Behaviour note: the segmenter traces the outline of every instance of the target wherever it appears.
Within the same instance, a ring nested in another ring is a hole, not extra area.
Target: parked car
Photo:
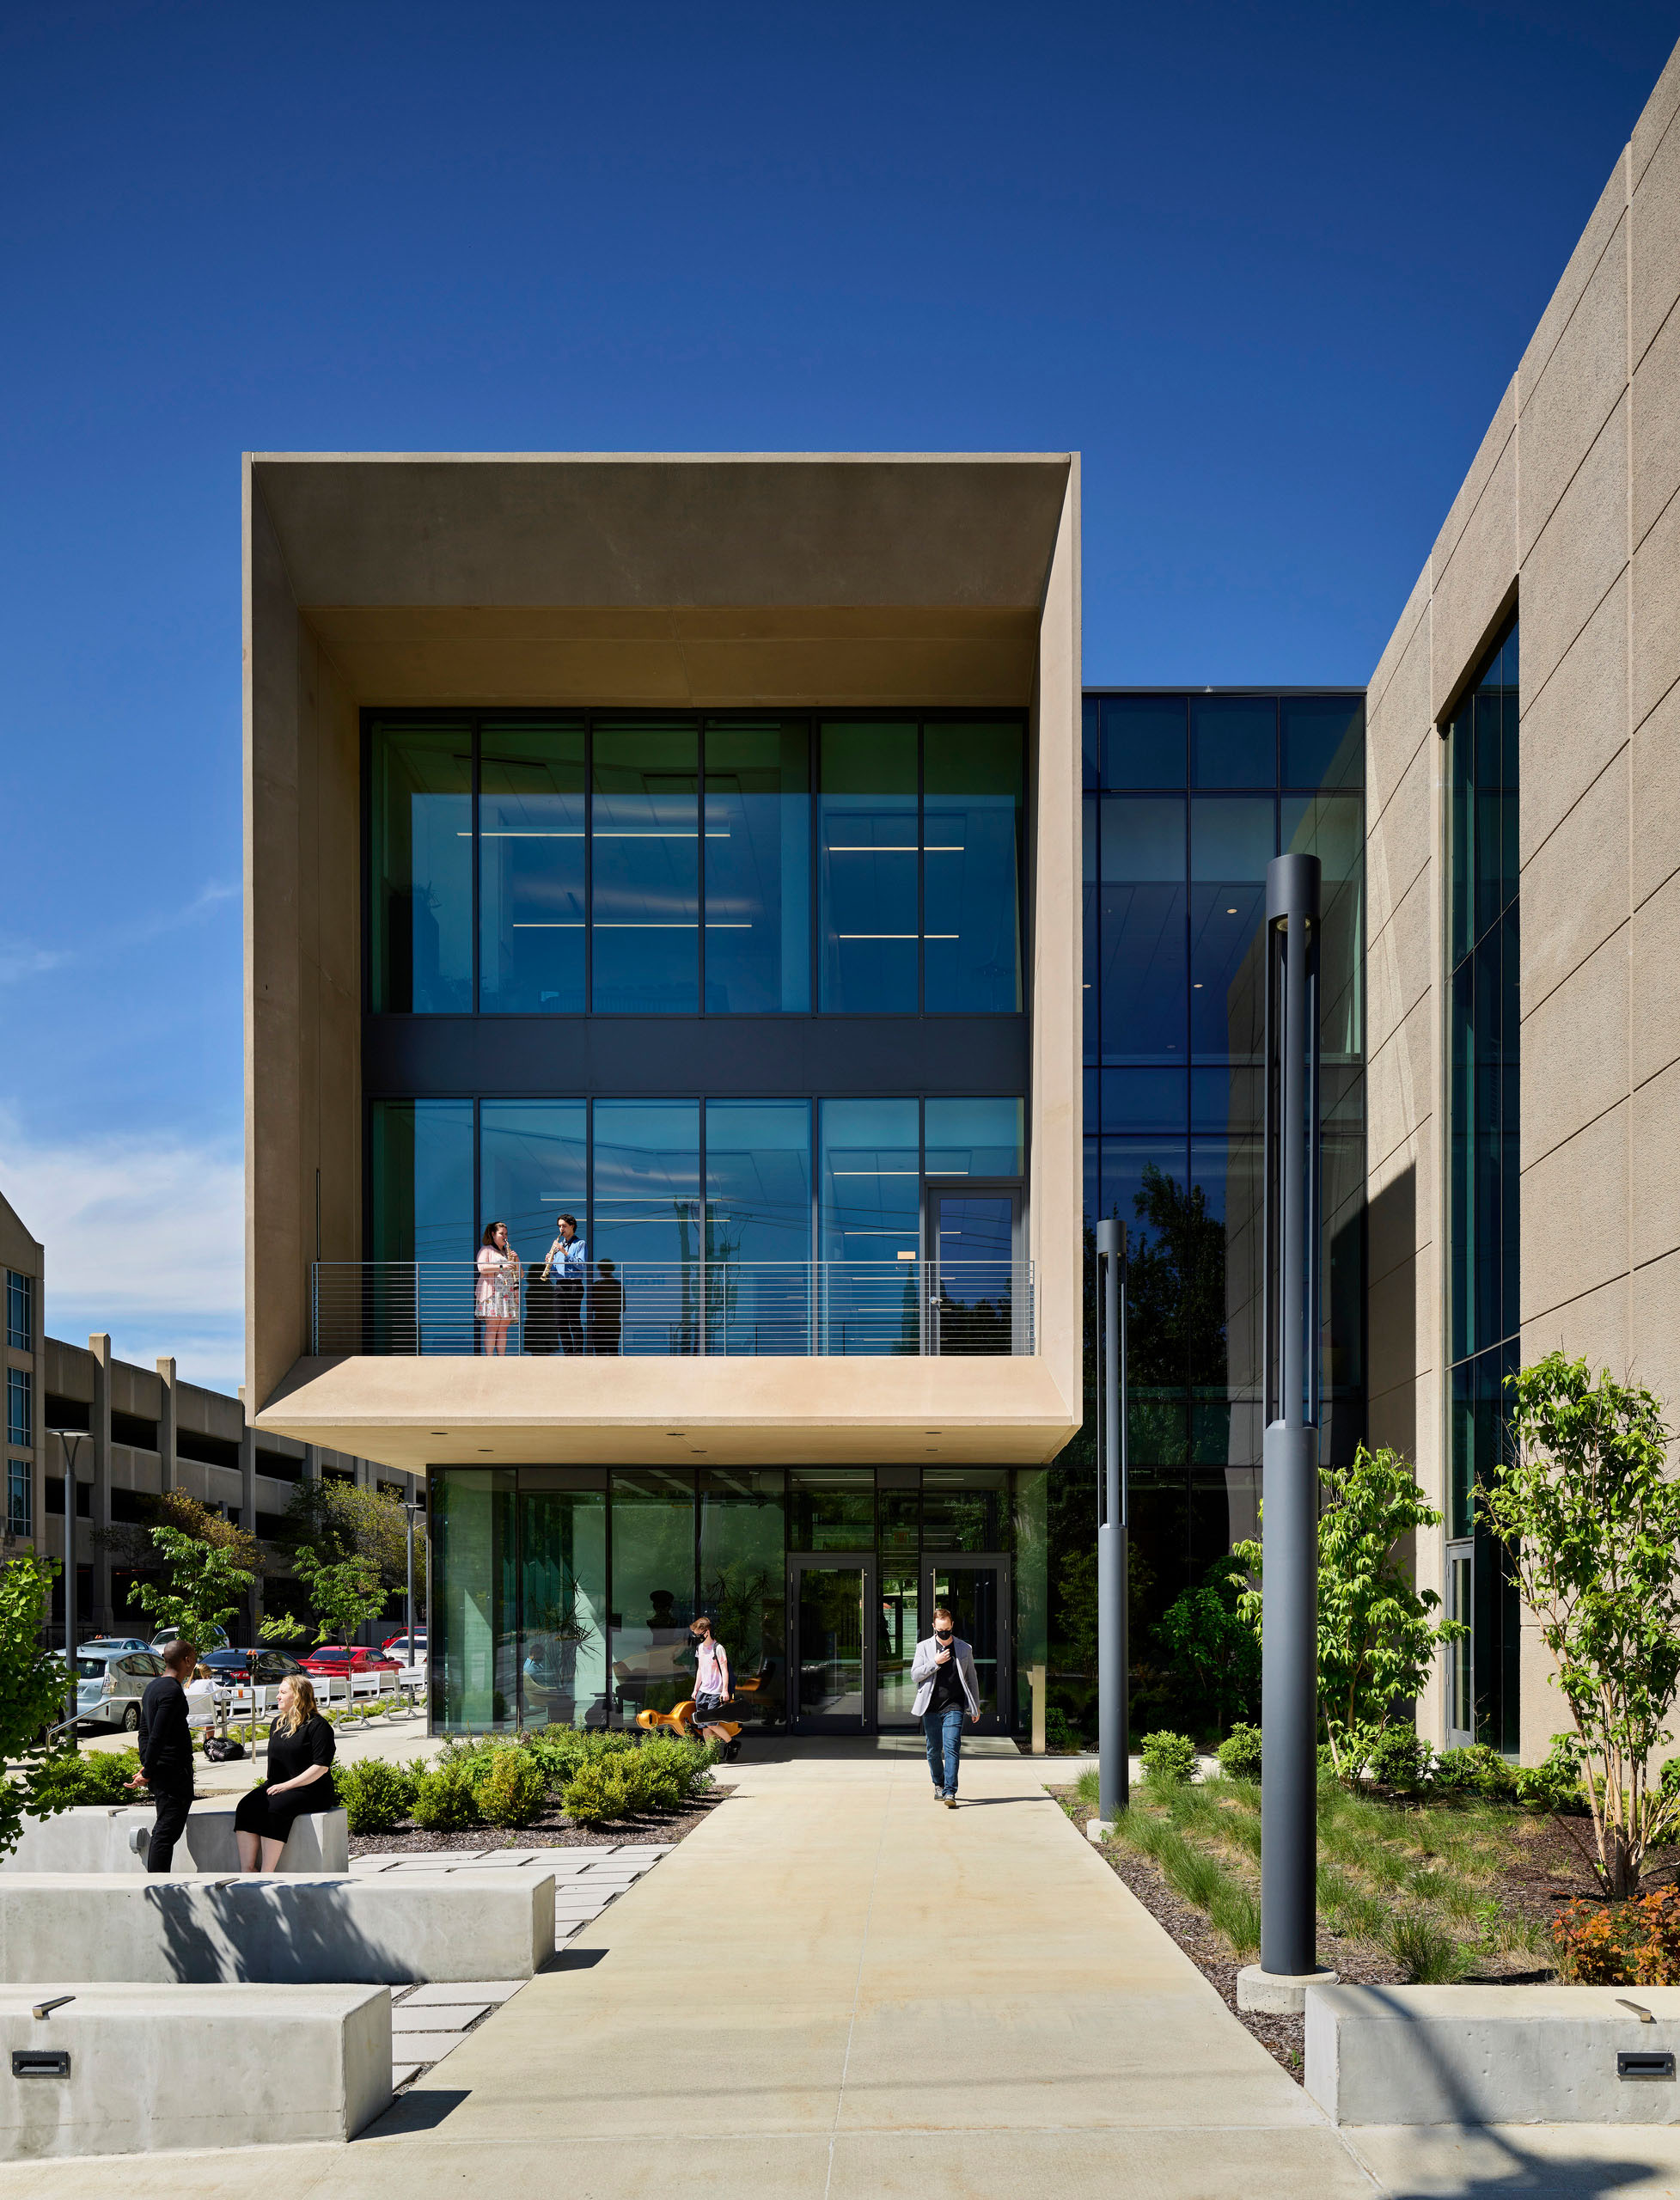
[[[137,1647],[148,1647],[159,1653],[180,1635],[180,1629],[172,1626],[162,1629],[149,1644],[141,1644]],[[227,1647],[227,1638],[223,1630],[217,1626],[204,1631],[204,1639],[198,1645],[200,1651]]]
[[[397,1660],[382,1651],[360,1646],[322,1645],[309,1653],[302,1661],[302,1670],[313,1677],[340,1678],[349,1674],[384,1671],[399,1672],[401,1669]]]
[[[127,1651],[84,1645],[76,1653],[77,1724],[102,1725],[134,1732],[139,1725],[140,1700],[150,1681],[163,1673],[162,1661],[149,1650]]]
[[[400,1663],[406,1660],[408,1637],[406,1629],[387,1637],[382,1647],[385,1654],[397,1658]],[[417,1625],[412,1631],[413,1657],[416,1663],[423,1663],[426,1658],[427,1632],[425,1625]]]
[[[117,1654],[150,1651],[153,1647],[144,1637],[113,1635],[88,1639],[78,1647],[81,1652]]]
[[[201,1662],[208,1668],[217,1684],[229,1687],[244,1684],[254,1672],[259,1687],[276,1685],[289,1675],[304,1670],[298,1660],[289,1653],[266,1645],[254,1649],[222,1648],[206,1653]]]

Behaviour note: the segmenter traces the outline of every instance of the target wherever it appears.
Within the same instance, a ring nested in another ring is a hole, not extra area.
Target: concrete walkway
[[[1251,2038],[1042,1791],[1046,1766],[996,1747],[965,1757],[961,1809],[936,1808],[923,1766],[907,1750],[791,1745],[740,1767],[733,1796],[472,2034],[350,2149],[310,2147],[0,2168],[0,2200],[199,2200],[283,2189],[290,2200],[416,2200],[478,2191],[511,2200],[569,2191],[593,2200],[989,2200],[1310,2195],[1670,2192],[1680,2150],[1669,2133],[1337,2134]]]

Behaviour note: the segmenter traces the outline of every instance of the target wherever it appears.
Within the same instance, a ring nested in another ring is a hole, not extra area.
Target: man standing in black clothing
[[[167,1873],[171,1868],[174,1847],[183,1830],[193,1794],[193,1754],[188,1725],[186,1698],[180,1675],[194,1671],[199,1653],[194,1644],[177,1637],[162,1653],[166,1674],[150,1682],[142,1699],[138,1728],[141,1778],[150,1787],[156,1807],[156,1824],[147,1851],[147,1871],[151,1873]]]

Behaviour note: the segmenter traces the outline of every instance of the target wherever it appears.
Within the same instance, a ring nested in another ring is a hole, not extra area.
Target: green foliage
[[[1074,1794],[1078,1802],[1094,1809],[1100,1805],[1100,1775],[1097,1768],[1087,1768],[1080,1772],[1075,1783]]]
[[[1262,1732],[1258,1726],[1238,1722],[1219,1745],[1217,1757],[1225,1778],[1253,1782],[1259,1781],[1262,1770]]]
[[[45,1816],[62,1807],[52,1783],[51,1768],[62,1762],[64,1752],[48,1749],[46,1730],[61,1718],[69,1683],[65,1663],[40,1647],[55,1568],[42,1556],[32,1551],[0,1565],[0,1762],[11,1769],[0,1783],[0,1856],[14,1849],[21,1833],[23,1815]]]
[[[129,1803],[138,1800],[131,1784],[140,1771],[137,1751],[77,1752],[65,1748],[40,1761],[36,1800],[27,1806],[30,1816],[43,1816],[73,1806]]]
[[[483,1777],[476,1783],[474,1796],[479,1813],[486,1824],[509,1829],[526,1826],[541,1813],[547,1800],[547,1782],[541,1765],[531,1751],[516,1744],[497,1745]]]
[[[1336,1775],[1352,1778],[1389,1720],[1391,1704],[1419,1696],[1441,1647],[1465,1633],[1463,1624],[1434,1617],[1441,1602],[1434,1591],[1417,1591],[1399,1557],[1399,1548],[1417,1529],[1438,1527],[1444,1516],[1426,1502],[1406,1459],[1388,1446],[1371,1451],[1360,1445],[1350,1467],[1322,1470],[1317,1566],[1319,1708]],[[1257,1580],[1262,1574],[1262,1543],[1256,1541],[1237,1544],[1232,1554]],[[1257,1632],[1262,1624],[1262,1591],[1245,1592],[1241,1609]]]
[[[629,1806],[623,1776],[617,1763],[602,1758],[581,1764],[563,1789],[562,1802],[566,1813],[577,1823],[586,1827],[597,1825],[624,1815]]]
[[[352,1644],[362,1625],[381,1616],[388,1598],[375,1563],[359,1554],[339,1560],[321,1559],[311,1547],[299,1547],[292,1563],[319,1627],[321,1641]]]
[[[388,1592],[403,1590],[406,1580],[406,1527],[405,1508],[400,1500],[379,1488],[325,1476],[293,1484],[279,1539],[290,1550],[309,1549],[331,1564],[358,1558],[370,1567]],[[414,1534],[417,1626],[423,1618],[427,1554],[424,1518],[416,1519]]]
[[[1209,1920],[1229,1940],[1238,1960],[1246,1960],[1258,1954],[1260,1941],[1260,1905],[1257,1895],[1251,1890],[1228,1880],[1215,1891],[1208,1905]]]
[[[309,1633],[303,1622],[294,1615],[283,1611],[266,1611],[258,1626],[259,1635],[263,1641],[284,1644],[296,1641]]]
[[[1481,1519],[1505,1543],[1523,1600],[1537,1619],[1579,1740],[1595,1836],[1595,1869],[1604,1893],[1617,1900],[1637,1893],[1646,1849],[1669,1836],[1680,1819],[1680,1801],[1649,1784],[1648,1761],[1671,1735],[1666,1725],[1680,1682],[1680,1484],[1667,1476],[1667,1432],[1654,1395],[1555,1353],[1507,1378],[1512,1456],[1495,1483],[1477,1492]]]
[[[474,1784],[464,1769],[455,1765],[441,1764],[427,1771],[420,1779],[410,1812],[414,1823],[425,1830],[443,1832],[463,1830],[480,1822]]]
[[[238,1563],[239,1553],[224,1543],[209,1542],[174,1526],[161,1525],[150,1530],[150,1541],[165,1564],[167,1586],[142,1578],[133,1582],[128,1600],[149,1615],[155,1631],[168,1626],[201,1647],[211,1642],[237,1613],[255,1578],[252,1568]]]
[[[1188,1784],[1196,1769],[1196,1752],[1194,1742],[1188,1736],[1161,1729],[1143,1739],[1140,1752],[1145,1778],[1164,1787]]]
[[[1083,1747],[1081,1738],[1071,1725],[1065,1712],[1060,1705],[1052,1704],[1047,1707],[1045,1719],[1045,1739],[1047,1750],[1054,1751],[1076,1751]]]
[[[406,1769],[378,1759],[366,1758],[336,1766],[334,1781],[340,1802],[346,1812],[349,1831],[355,1836],[390,1832],[408,1813],[416,1800],[419,1782]]]
[[[1426,1912],[1415,1910],[1396,1910],[1389,1917],[1381,1943],[1404,1972],[1407,1983],[1457,1983],[1469,1966],[1469,1950]]]
[[[1419,1789],[1432,1758],[1429,1747],[1411,1727],[1389,1726],[1376,1738],[1366,1757],[1364,1769],[1376,1783],[1400,1794],[1410,1794]]]
[[[1518,1769],[1514,1776],[1518,1799],[1528,1807],[1558,1813],[1575,1813],[1587,1807],[1581,1783],[1579,1743],[1574,1734],[1561,1733],[1553,1736],[1547,1757],[1539,1766]],[[1663,1769],[1663,1793],[1680,1800],[1680,1781],[1671,1787],[1669,1776],[1671,1764],[1680,1774],[1680,1760],[1670,1760]]]
[[[1182,1591],[1152,1630],[1154,1639],[1171,1660],[1179,1695],[1195,1726],[1223,1733],[1232,1716],[1257,1709],[1260,1685],[1259,1637],[1239,1610],[1246,1586],[1243,1569],[1231,1557],[1221,1557],[1208,1570],[1201,1586]]]

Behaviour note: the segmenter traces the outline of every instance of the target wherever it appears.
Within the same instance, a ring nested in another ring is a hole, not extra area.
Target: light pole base
[[[1256,1963],[1240,1969],[1237,1979],[1237,1999],[1239,2011],[1250,2014],[1303,2014],[1307,1988],[1311,1985],[1328,1986],[1338,1983],[1338,1974],[1327,1968],[1300,1975],[1269,1974]]]
[[[1091,1842],[1100,1844],[1107,1841],[1114,1831],[1113,1823],[1094,1818],[1086,1823],[1086,1835]]]

